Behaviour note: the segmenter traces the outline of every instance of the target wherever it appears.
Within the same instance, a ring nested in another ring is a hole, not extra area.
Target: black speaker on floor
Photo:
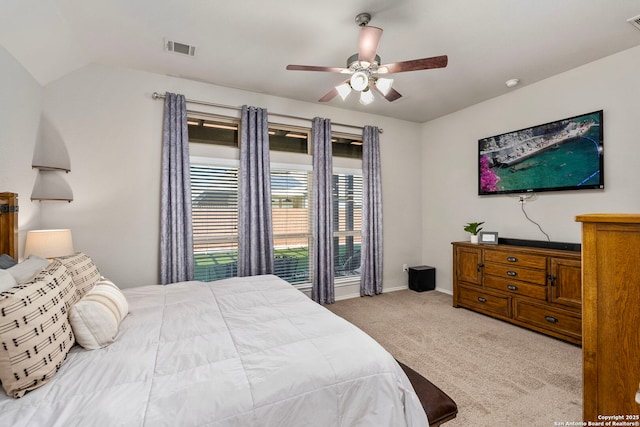
[[[409,267],[409,289],[419,292],[431,290],[435,290],[435,268],[430,266],[417,266],[413,267]]]

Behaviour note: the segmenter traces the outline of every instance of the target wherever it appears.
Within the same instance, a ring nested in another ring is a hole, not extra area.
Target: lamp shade
[[[68,229],[57,229],[55,230],[38,230],[28,231],[26,239],[24,257],[31,255],[39,256],[45,258],[53,258],[74,254],[71,231]]]
[[[357,91],[361,91],[368,87],[369,80],[367,74],[361,71],[354,73],[350,79],[350,83],[353,90]]]
[[[344,101],[351,92],[351,88],[349,84],[345,82],[345,83],[335,87],[338,93],[342,99]]]
[[[360,99],[360,103],[364,105],[368,105],[374,101],[374,96],[371,90],[367,88],[367,90],[361,92]]]
[[[378,90],[380,90],[381,93],[386,96],[390,90],[394,81],[393,79],[385,78],[378,78],[376,82],[376,86]]]

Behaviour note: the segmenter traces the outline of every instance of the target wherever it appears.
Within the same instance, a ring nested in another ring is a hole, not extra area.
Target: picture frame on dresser
[[[498,244],[498,232],[484,232],[484,231],[479,233],[479,243],[483,244],[496,245]]]

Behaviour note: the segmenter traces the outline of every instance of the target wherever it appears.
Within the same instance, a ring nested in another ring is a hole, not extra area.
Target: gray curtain
[[[362,222],[361,271],[361,279],[360,290],[361,296],[370,296],[382,293],[383,258],[382,217],[381,180],[379,142],[379,131],[377,127],[371,126],[365,126],[363,130],[363,199]]]
[[[192,218],[189,148],[185,96],[166,92],[164,112],[162,158],[160,258],[161,280],[162,285],[182,281],[193,280],[194,274]]]
[[[331,303],[335,302],[334,289],[334,253],[333,246],[332,169],[331,123],[329,119],[316,118],[312,122],[313,146],[313,188],[312,198],[313,202],[312,217],[313,249],[312,299],[321,304]]]
[[[239,242],[238,255],[238,277],[265,274],[272,274],[274,270],[274,259],[271,198],[269,145],[268,126],[268,115],[266,109],[244,106],[241,111],[240,170],[239,220],[238,227]]]

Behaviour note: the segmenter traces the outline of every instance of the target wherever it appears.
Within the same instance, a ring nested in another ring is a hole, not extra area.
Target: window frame
[[[218,121],[229,123],[237,126],[238,138],[238,146],[233,147],[202,142],[190,142],[191,151],[190,164],[201,164],[213,167],[225,167],[239,169],[239,146],[242,142],[240,136],[240,119],[204,113],[188,111],[188,119],[194,118],[200,120],[214,119]],[[311,129],[302,126],[268,122],[269,129],[287,130],[307,133],[307,153],[273,150],[270,143],[270,170],[286,170],[312,172],[312,144]],[[333,174],[362,176],[362,158],[333,156]],[[334,282],[336,287],[351,285],[360,281],[360,275],[340,276],[334,275]],[[344,138],[362,142],[362,136],[342,131],[332,131],[332,137]],[[361,238],[362,229],[350,231],[334,231],[334,237],[341,238],[348,237]],[[311,218],[309,215],[308,233],[300,234],[300,237],[307,237],[310,251],[312,242]],[[291,285],[300,290],[307,290],[312,287],[310,282],[295,283]],[[311,198],[312,188],[310,180],[308,190],[309,204],[310,209],[312,202]],[[311,274],[311,259],[309,259],[309,270]]]

